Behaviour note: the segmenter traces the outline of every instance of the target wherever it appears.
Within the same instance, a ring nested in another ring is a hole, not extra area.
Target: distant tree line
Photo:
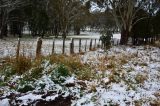
[[[78,35],[80,34],[80,30],[84,30],[87,28],[91,30],[103,32],[105,31],[114,33],[119,32],[121,33],[121,44],[126,44],[129,37],[133,37],[134,44],[136,44],[140,38],[145,39],[146,43],[150,38],[157,39],[160,33],[160,0],[0,0],[0,38],[6,37],[11,35],[15,36],[22,37],[24,28],[28,28],[28,29],[33,37],[38,36],[44,37],[46,35],[55,35],[57,38],[60,34],[64,39],[68,35],[69,31],[74,31],[75,34]],[[94,2],[101,8],[105,11],[96,10],[91,12],[91,8]]]
[[[74,30],[75,34],[80,34],[80,29],[86,26],[88,18],[90,15],[89,8],[90,10],[90,5],[86,2],[79,0],[1,0],[0,3],[0,38],[6,37],[7,36],[11,34],[12,35],[22,37],[23,27],[27,26],[32,36],[39,36],[43,37],[46,34],[52,34],[56,36],[61,35],[65,38],[70,30]]]

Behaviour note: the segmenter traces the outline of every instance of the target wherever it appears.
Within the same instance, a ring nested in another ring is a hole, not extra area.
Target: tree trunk
[[[76,35],[80,35],[80,27],[76,27],[75,25],[74,30],[74,34]]]
[[[65,39],[67,35],[67,24],[63,30],[62,37],[63,38]]]
[[[121,32],[121,37],[120,44],[122,45],[126,45],[128,41],[129,34],[129,30],[128,29],[124,29],[124,27]]]

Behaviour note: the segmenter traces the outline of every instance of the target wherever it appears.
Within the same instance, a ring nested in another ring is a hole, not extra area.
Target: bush
[[[110,47],[111,43],[111,39],[113,35],[112,36],[112,32],[107,30],[104,30],[101,32],[102,36],[100,38],[101,42],[102,40],[102,45],[105,49],[109,47]]]
[[[23,85],[25,86],[20,88],[19,87],[18,92],[25,93],[29,91],[31,91],[35,89],[30,85]]]
[[[58,68],[54,70],[56,71],[53,71],[52,75],[51,73],[51,78],[55,83],[59,83],[59,84],[64,82],[65,81],[65,77],[70,76],[70,74],[67,68],[62,64],[61,64],[57,67]]]
[[[34,68],[33,68],[29,71],[26,73],[25,72],[24,79],[27,81],[34,81],[36,79],[40,78],[42,75],[43,68],[41,67],[36,67]]]

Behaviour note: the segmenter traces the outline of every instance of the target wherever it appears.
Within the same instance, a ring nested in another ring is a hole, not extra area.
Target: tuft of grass
[[[144,83],[145,79],[146,81],[148,77],[147,75],[137,74],[135,78],[136,82],[139,83]]]
[[[9,72],[11,74],[15,74],[16,73],[21,75],[22,74],[29,70],[32,66],[32,59],[28,57],[23,56],[19,56],[19,58],[17,59],[13,57],[9,57],[3,58],[4,63],[1,65],[0,70],[3,71],[9,70],[10,71],[6,71]]]
[[[92,70],[89,68],[84,67],[84,68],[80,70],[76,70],[78,71],[74,74],[76,74],[78,79],[81,80],[89,80],[93,78],[94,78],[94,76]]]
[[[29,68],[30,70],[32,66],[32,62],[31,58],[23,56],[19,56],[19,58],[17,59],[13,59],[12,62],[12,68],[14,72],[18,74],[22,74],[29,70]]]
[[[87,67],[85,65],[81,63],[80,59],[77,55],[73,56],[58,55],[52,55],[48,57],[50,61],[51,64],[56,64],[54,63],[59,64],[64,64],[62,65],[66,66],[67,69],[71,72],[77,72],[75,71],[80,70],[84,67]]]

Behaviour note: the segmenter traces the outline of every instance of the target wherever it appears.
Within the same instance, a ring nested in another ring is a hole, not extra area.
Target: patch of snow
[[[3,106],[10,106],[9,101],[9,99],[2,99],[4,100],[0,100],[0,105]]]

